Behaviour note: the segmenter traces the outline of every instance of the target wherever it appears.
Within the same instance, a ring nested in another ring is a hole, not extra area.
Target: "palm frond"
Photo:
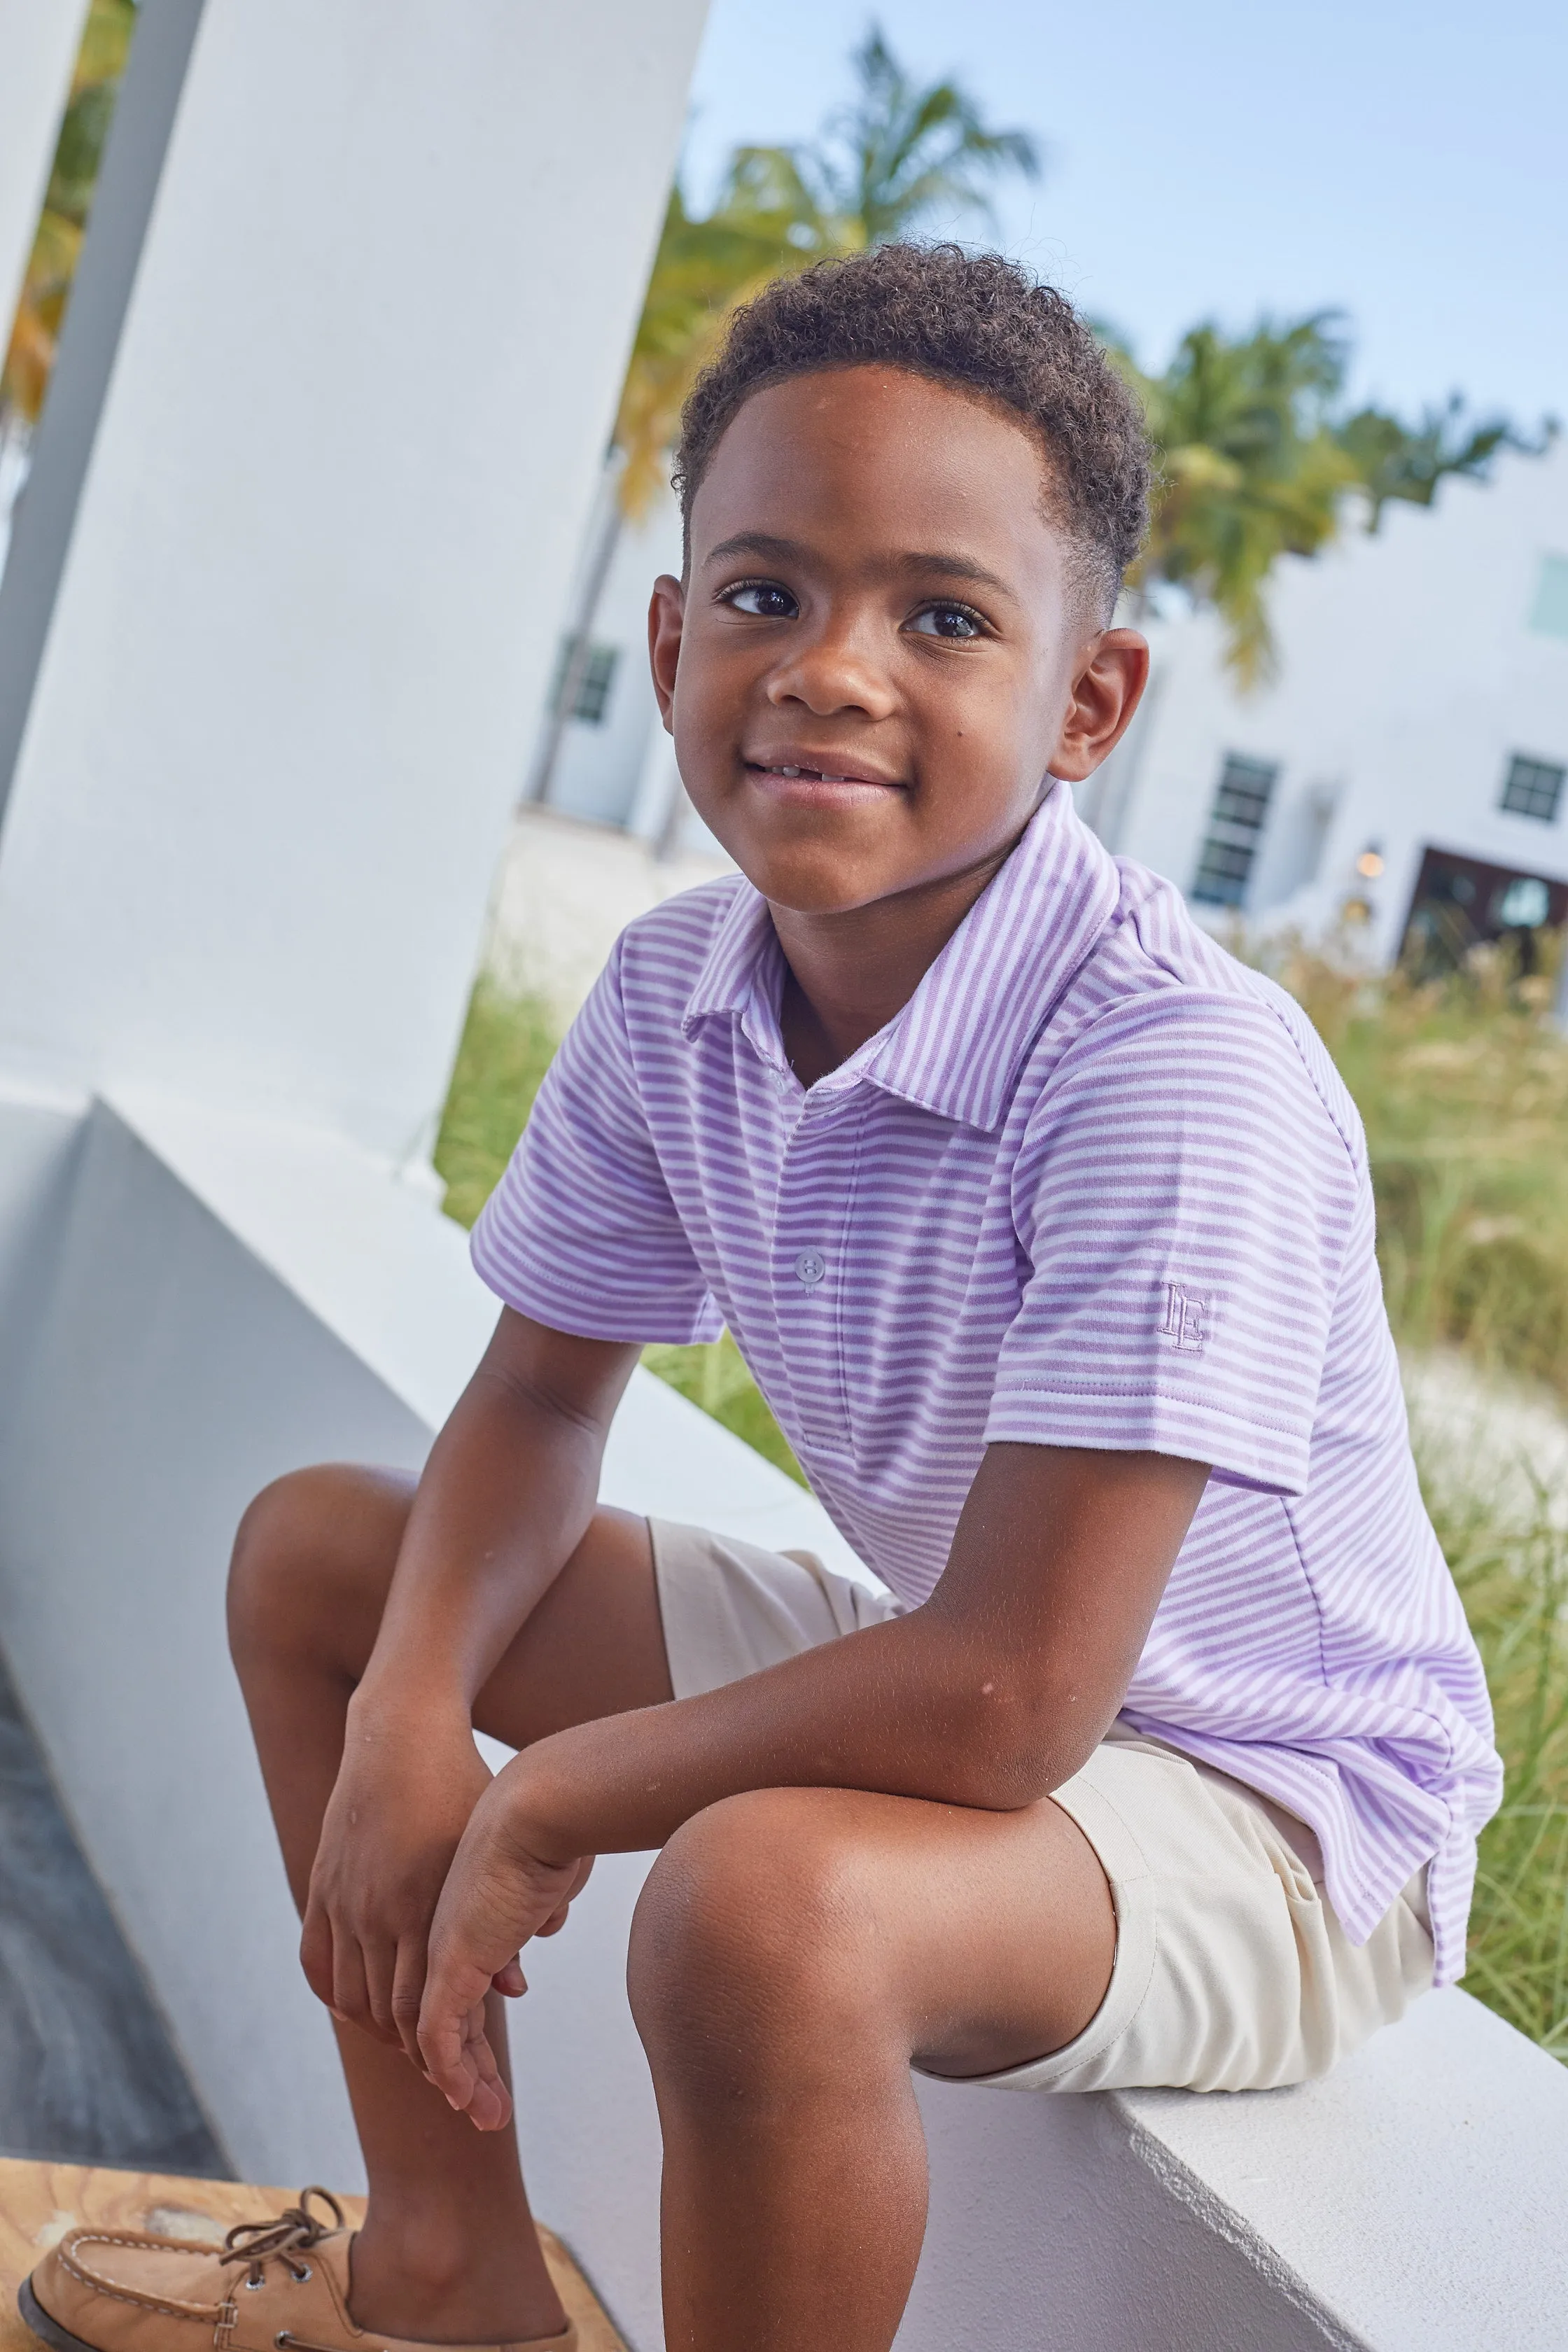
[[[862,250],[941,215],[989,214],[989,185],[1008,170],[1033,176],[1041,169],[1037,144],[1026,131],[993,129],[963,86],[950,79],[921,87],[909,76],[878,27],[873,26],[853,59],[858,89],[852,102],[830,118],[818,140],[795,146],[739,146],[733,151],[714,206],[703,216],[691,214],[680,185],[673,190],[618,411],[614,440],[625,457],[616,494],[626,515],[643,513],[660,483],[686,398],[734,310],[773,279],[829,257]]]
[[[1506,449],[1542,455],[1558,429],[1554,419],[1543,419],[1533,436],[1525,433],[1503,413],[1471,419],[1464,396],[1455,391],[1443,404],[1428,404],[1414,425],[1373,404],[1358,410],[1338,428],[1338,437],[1368,496],[1368,530],[1376,530],[1387,504],[1394,499],[1430,507],[1443,480],[1450,478],[1486,479],[1494,457]]]

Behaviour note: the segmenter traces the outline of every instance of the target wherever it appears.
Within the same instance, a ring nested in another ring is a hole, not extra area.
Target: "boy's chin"
[[[821,855],[810,856],[777,856],[738,861],[755,888],[776,908],[805,916],[826,916],[850,912],[887,898],[897,896],[904,886],[899,877],[864,870],[843,859]]]
[[[792,828],[782,835],[764,828],[717,824],[709,820],[711,829],[753,887],[773,906],[804,915],[826,915],[848,911],[901,893],[916,877],[902,870],[910,861],[905,845],[853,838],[858,827]]]

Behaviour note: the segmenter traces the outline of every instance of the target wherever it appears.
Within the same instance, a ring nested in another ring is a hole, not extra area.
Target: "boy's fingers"
[[[393,2014],[393,2003],[396,1951],[381,1941],[359,1948],[368,2006],[365,2027],[382,2040],[391,2042],[398,2039]]]
[[[331,1929],[324,1911],[312,1903],[308,1906],[301,1934],[300,1951],[301,1968],[310,1990],[323,2005],[331,2009],[333,2003]]]
[[[460,2019],[453,2017],[437,2024],[426,2015],[423,2015],[417,2041],[425,2073],[451,2105],[461,2111],[467,2109],[478,2079],[465,2046]]]
[[[432,1958],[426,1981],[417,2033],[417,2044],[426,2072],[454,2106],[466,2110],[478,2071],[469,2048],[473,2020],[478,2011],[482,2037],[483,2001],[490,1984],[489,1975],[468,1963],[450,1963],[445,1968]]]
[[[418,2029],[426,1974],[426,1949],[422,1939],[405,1938],[400,1942],[397,1951],[391,2000],[391,2013],[394,2028],[408,2058],[423,2072],[425,2066],[418,2042]]]
[[[479,2130],[498,2130],[510,2117],[511,2107],[510,2094],[500,2074],[486,2032],[483,2004],[470,2012],[464,2023],[465,2055],[475,2075],[467,2110],[471,2120]]]
[[[502,2129],[510,2119],[512,2110],[510,2096],[502,2086],[487,2084],[480,2085],[468,2110],[469,2118],[477,2129],[487,2132]]]
[[[363,2025],[369,2019],[369,2003],[361,1953],[357,1943],[345,1935],[333,1935],[331,1972],[331,2008],[336,2017],[356,2025]]]
[[[527,1984],[519,1960],[513,1959],[497,1971],[491,1980],[494,1990],[508,1998],[520,1998],[527,1991]]]

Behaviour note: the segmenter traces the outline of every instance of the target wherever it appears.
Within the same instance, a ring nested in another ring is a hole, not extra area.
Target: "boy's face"
[[[766,898],[804,914],[845,911],[979,868],[1004,856],[1040,802],[1048,773],[1080,781],[1105,757],[1131,718],[1147,671],[1147,647],[1132,631],[1100,629],[1074,577],[1071,544],[1050,517],[1046,466],[1037,443],[1023,425],[951,388],[894,369],[856,367],[792,379],[751,397],[726,431],[691,506],[689,581],[658,580],[649,619],[654,679],[688,793],[704,821]]]

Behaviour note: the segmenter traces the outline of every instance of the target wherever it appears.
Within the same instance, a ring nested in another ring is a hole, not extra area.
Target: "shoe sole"
[[[24,2322],[42,2342],[51,2347],[51,2352],[96,2352],[96,2348],[86,2344],[84,2340],[64,2329],[39,2304],[32,2290],[30,2280],[25,2280],[18,2290],[17,2307]]]

